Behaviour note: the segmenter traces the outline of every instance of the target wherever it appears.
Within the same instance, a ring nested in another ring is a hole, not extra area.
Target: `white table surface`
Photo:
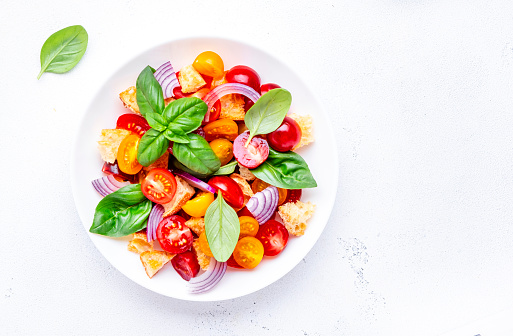
[[[24,1],[2,0],[0,8],[1,173],[0,318],[1,335],[65,334],[288,335],[440,335],[513,307],[513,1],[488,0],[254,1]],[[97,251],[79,221],[70,189],[70,155],[72,140],[85,106],[107,75],[138,52],[171,39],[206,34],[233,37],[270,50],[303,75],[326,102],[338,141],[340,172],[336,205],[323,235],[304,261],[286,276],[265,289],[239,299],[209,303],[186,302],[161,296],[137,285],[114,269]],[[38,82],[40,48],[46,38],[56,30],[81,23],[89,33],[89,48],[79,65],[66,75],[44,74]],[[480,330],[468,330],[460,335],[475,335]]]

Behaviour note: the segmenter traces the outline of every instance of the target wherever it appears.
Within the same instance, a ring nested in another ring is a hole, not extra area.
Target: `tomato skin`
[[[233,145],[229,140],[220,138],[221,139],[216,139],[210,142],[210,146],[214,152],[221,162],[221,166],[225,165],[231,161],[233,157]]]
[[[239,240],[237,244],[233,253],[234,258],[237,263],[238,264],[243,267],[249,269],[255,268],[259,264],[263,257],[264,253],[264,248],[261,242],[257,239],[253,237],[244,237]]]
[[[263,95],[269,91],[273,89],[280,88],[282,88],[278,85],[273,83],[269,83],[261,85],[260,89],[261,91],[261,95]]]
[[[247,66],[242,65],[238,65],[233,67],[226,73],[225,77],[227,82],[232,83],[238,83],[246,85],[251,87],[260,94],[260,84],[261,82],[260,77],[256,71],[251,68]]]
[[[223,197],[228,204],[234,208],[242,208],[244,203],[244,196],[242,190],[238,184],[233,180],[229,177],[225,176],[214,176],[209,180],[208,184],[217,190],[221,190]]]
[[[208,117],[208,121],[206,121],[207,115],[205,115],[205,117],[202,123],[204,125],[217,120],[219,118],[221,110],[222,109],[220,100],[218,99],[214,104],[210,110],[210,113]]]
[[[288,189],[287,196],[287,197],[284,203],[294,202],[292,203],[294,203],[300,200],[302,195],[302,189]]]
[[[141,189],[144,195],[152,202],[160,204],[164,204],[170,202],[173,198],[176,192],[177,186],[176,180],[173,174],[169,171],[165,169],[161,168],[155,168],[150,171],[147,175],[143,181],[141,185]]]
[[[205,216],[206,211],[210,205],[214,200],[214,194],[207,192],[201,192],[194,198],[188,201],[182,206],[182,210],[189,215],[193,217],[201,217]]]
[[[239,238],[242,238],[248,236],[254,237],[257,233],[259,228],[259,224],[258,221],[251,216],[240,216],[239,219],[240,227],[240,231]]]
[[[198,55],[194,61],[192,65],[200,74],[218,79],[224,75],[224,63],[221,57],[216,53],[212,51],[205,51]]]
[[[165,218],[160,222],[157,228],[157,238],[163,250],[171,253],[178,254],[186,251],[191,248],[193,241],[193,236],[191,231],[185,224],[185,219],[177,215],[173,215]]]
[[[179,254],[174,257],[171,261],[173,267],[182,278],[186,281],[188,281],[195,277],[200,271],[200,266],[197,259],[196,255],[191,251],[187,251]]]
[[[117,157],[118,166],[121,171],[127,174],[134,175],[138,173],[142,169],[142,165],[137,161],[137,151],[140,140],[139,136],[134,134],[130,134],[121,142],[118,150]]]
[[[220,119],[207,123],[203,128],[205,132],[205,139],[210,142],[211,141],[220,138],[224,138],[229,140],[234,141],[238,135],[238,126],[233,120],[227,119]]]
[[[274,256],[280,253],[286,246],[288,242],[289,234],[287,230],[284,225],[277,221],[273,220],[269,220],[262,225],[261,225],[256,236],[255,237],[262,243],[264,250],[264,256]]]
[[[280,152],[284,152],[292,150],[296,145],[300,142],[302,134],[300,127],[295,120],[289,117],[285,117],[281,125],[274,131],[268,134],[267,135],[267,140],[272,148]]]
[[[119,117],[116,124],[116,129],[124,129],[134,133],[141,137],[145,134],[146,131],[150,129],[150,127],[145,118],[139,115],[131,113],[127,113],[129,114],[124,114]]]

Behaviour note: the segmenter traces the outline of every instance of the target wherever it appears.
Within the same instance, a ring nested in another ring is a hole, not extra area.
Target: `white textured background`
[[[513,307],[513,1],[383,0],[355,1],[134,1],[21,1],[0,0],[0,140],[0,217],[2,241],[0,245],[0,335],[60,334],[303,335],[437,335]],[[281,280],[258,292],[239,299],[214,303],[190,303],[163,297],[138,286],[116,271],[96,250],[79,221],[71,194],[69,164],[71,145],[80,116],[95,91],[114,69],[140,51],[174,38],[206,34],[233,37],[270,50],[302,74],[325,100],[337,137],[340,162],[340,182],[335,208],[323,235],[305,260]],[[74,23],[83,25],[89,33],[89,47],[77,68],[65,75],[45,74],[37,81],[40,48],[48,35]]]

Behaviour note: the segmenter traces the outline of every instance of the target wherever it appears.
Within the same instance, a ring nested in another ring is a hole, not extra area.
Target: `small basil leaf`
[[[141,184],[131,184],[120,189],[108,195],[101,200],[96,208],[93,221],[90,232],[112,237],[120,237],[128,235],[143,229],[147,224],[147,219],[152,208],[152,202],[145,197],[141,190]]]
[[[290,107],[292,99],[289,91],[281,88],[277,88],[269,91],[260,97],[254,105],[247,112],[244,119],[246,125],[250,131],[250,136],[248,139],[247,143],[249,143],[254,135],[267,134],[276,130],[282,123]]]
[[[280,188],[289,189],[300,189],[317,187],[317,184],[310,171],[307,164],[299,154],[292,152],[278,152],[270,148],[268,158],[258,167],[250,170],[256,177],[270,184]]]
[[[80,61],[86,50],[88,42],[88,35],[85,29],[79,25],[75,25],[60,30],[50,36],[45,42],[42,47],[40,55],[41,70],[37,78],[38,80],[44,72],[59,73],[65,73],[72,69]]]
[[[215,154],[206,140],[198,134],[191,133],[186,135],[190,141],[189,143],[185,144],[175,142],[173,145],[173,154],[177,160],[190,169],[198,173],[206,175],[210,175],[217,171],[220,167],[220,160]]]
[[[220,167],[213,175],[229,175],[233,173],[234,172],[237,165],[237,161],[234,160],[225,165]]]
[[[140,164],[147,167],[154,162],[164,154],[167,149],[169,145],[169,141],[164,135],[164,134],[152,128],[143,135],[139,143],[138,149],[137,158]]]
[[[145,114],[145,118],[150,126],[160,132],[164,131],[166,128],[166,123],[164,119],[161,114],[150,112]]]
[[[201,124],[208,109],[208,107],[205,102],[198,98],[194,97],[189,97],[187,98],[182,98],[174,101],[167,105],[163,112],[163,116],[167,122],[168,125],[173,125],[182,129],[183,133],[189,133],[197,129]]]
[[[238,240],[240,232],[240,224],[235,210],[225,202],[221,192],[219,191],[216,200],[213,201],[207,209],[204,219],[205,219],[205,232],[209,246],[215,259],[220,262],[224,262],[228,260],[234,250]]]
[[[140,112],[144,116],[148,113],[154,113],[161,114],[165,107],[162,89],[158,81],[155,79],[154,74],[155,70],[148,66],[139,74],[136,83],[136,97]]]
[[[196,177],[202,179],[207,178],[211,175],[209,174],[201,174],[191,170],[174,158],[173,158],[171,162],[175,168],[176,168],[192,175]]]
[[[190,141],[186,134],[180,129],[176,130],[176,132],[168,128],[163,131],[164,135],[168,140],[180,143],[189,143]]]

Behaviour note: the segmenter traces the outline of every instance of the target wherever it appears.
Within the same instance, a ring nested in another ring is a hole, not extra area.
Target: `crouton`
[[[204,218],[200,217],[192,217],[184,223],[197,235],[200,236],[205,230],[205,223]]]
[[[110,163],[114,163],[117,157],[119,146],[122,141],[130,134],[130,131],[122,129],[103,129],[101,133],[100,141],[98,141],[99,146],[98,146],[101,156],[103,160]]]
[[[250,186],[246,180],[240,175],[235,173],[234,173],[229,176],[233,180],[238,184],[242,191],[244,196],[244,206],[246,205],[250,198],[254,196],[254,194]]]
[[[220,98],[221,108],[219,119],[223,119],[240,120],[244,120],[245,114],[245,110],[244,108],[245,104],[244,100],[241,95],[234,94],[230,94],[224,96]]]
[[[203,88],[199,90],[198,91],[191,95],[191,97],[196,97],[200,99],[203,99],[211,90],[208,88]]]
[[[300,201],[293,202],[295,203],[290,202],[285,204],[278,207],[278,212],[283,221],[286,228],[290,234],[297,236],[303,235],[305,230],[307,226],[307,220],[310,219],[314,212],[316,206],[310,202],[304,203]]]
[[[207,270],[210,263],[210,258],[206,254],[202,252],[198,239],[195,239],[192,246],[193,250],[197,257],[198,261],[199,264],[202,270]]]
[[[147,241],[147,237],[146,230],[144,230],[134,233],[132,240],[129,242],[128,246],[128,250],[136,253],[140,254],[146,251],[150,251],[153,250],[153,242],[149,242]]]
[[[239,166],[240,176],[241,176],[247,181],[251,181],[257,178],[256,177],[248,168],[247,168],[239,164],[237,165]]]
[[[187,65],[180,70],[178,78],[183,93],[190,93],[195,92],[206,84],[206,83],[200,73],[196,71],[196,69],[191,65]]]
[[[168,252],[155,250],[153,251],[146,251],[140,254],[140,259],[149,278],[151,278],[167,263],[176,255]]]
[[[131,86],[126,90],[120,93],[119,96],[124,106],[128,108],[135,113],[140,114],[139,108],[137,103],[136,92],[136,88],[135,86]]]
[[[294,113],[287,115],[293,119],[297,122],[301,129],[302,135],[300,141],[293,149],[294,150],[307,145],[313,142],[314,140],[313,132],[312,128],[313,122],[313,118],[309,115],[301,115]]]
[[[175,178],[177,183],[177,187],[176,192],[172,199],[169,203],[163,204],[164,210],[163,218],[174,214],[178,212],[181,208],[195,193],[194,188],[187,183],[184,179],[176,175]]]
[[[225,71],[223,77],[222,77],[218,79],[213,79],[211,83],[211,89],[215,89],[214,88],[223,84],[227,83],[225,76],[228,71]]]

